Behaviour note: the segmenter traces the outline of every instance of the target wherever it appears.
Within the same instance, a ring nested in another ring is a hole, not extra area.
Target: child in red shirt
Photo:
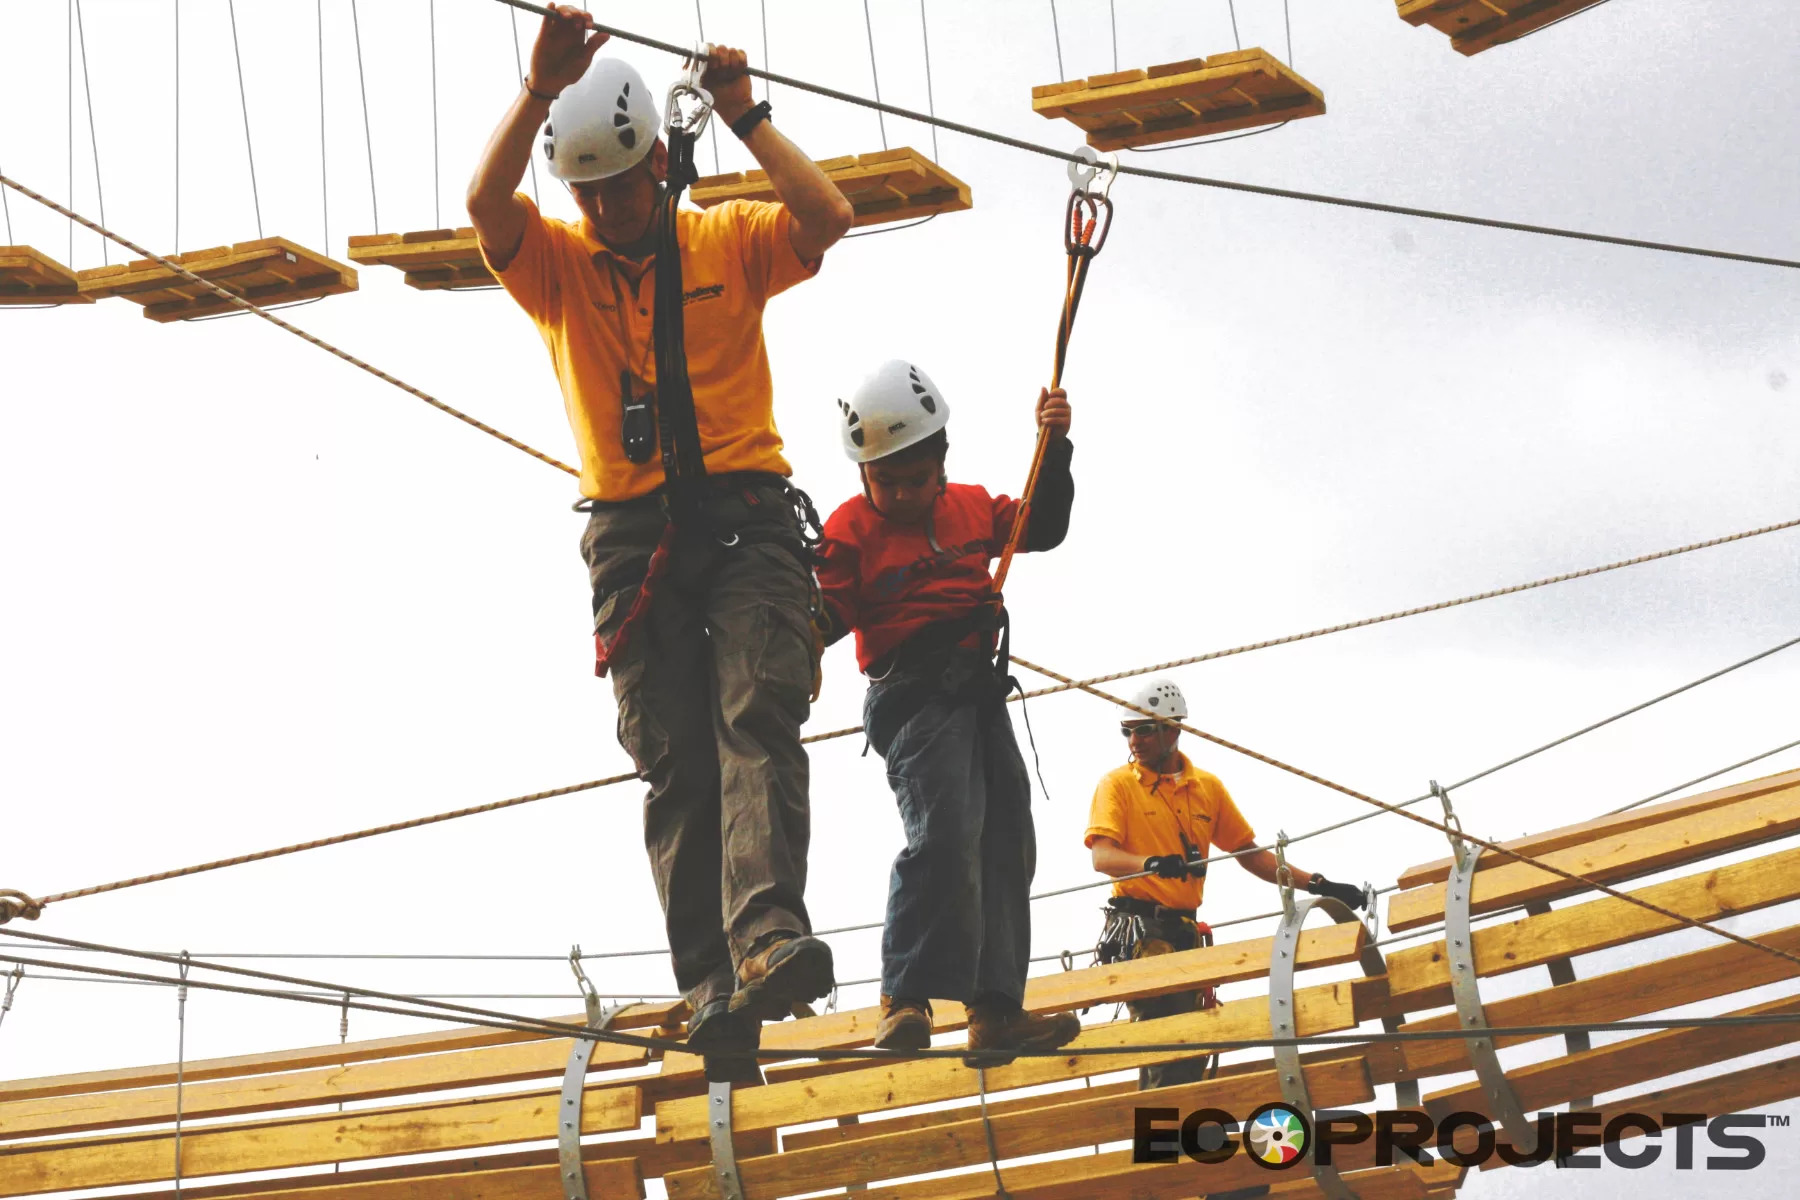
[[[1009,681],[992,659],[1001,622],[989,567],[1010,537],[1019,502],[945,478],[948,406],[930,378],[912,364],[892,360],[877,370],[841,408],[845,451],[861,468],[864,494],[843,503],[825,523],[818,572],[832,642],[854,631],[858,665],[871,678],[863,718],[870,744],[884,756],[908,840],[893,865],[883,941],[882,1014],[874,1044],[881,1048],[920,1049],[930,1045],[932,999],[956,1000],[968,1005],[970,1051],[1058,1048],[1080,1033],[1074,1013],[1031,1016],[1022,1007],[1030,944],[1029,888],[1036,866],[1029,779],[1005,707]],[[1073,499],[1068,399],[1060,389],[1041,393],[1036,419],[1050,434],[1021,550],[1048,550],[1062,542]]]

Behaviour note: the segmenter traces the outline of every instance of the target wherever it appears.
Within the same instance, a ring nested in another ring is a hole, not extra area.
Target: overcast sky
[[[161,326],[115,300],[57,310],[1,312],[0,883],[42,894],[622,772],[610,687],[594,679],[573,481],[253,318]],[[1078,497],[1067,544],[1021,564],[1009,590],[1018,653],[1071,675],[1108,672],[1592,565],[1800,516],[1800,352],[1793,271],[1596,246],[1125,178],[1112,239],[1094,267],[1068,365]],[[1519,44],[1466,60],[1386,4],[1293,0],[1292,55],[1331,110],[1262,136],[1134,159],[1174,170],[1739,251],[1800,258],[1795,221],[1799,29],[1780,0],[1619,0]],[[436,108],[426,0],[361,5],[367,128],[348,0],[323,0],[325,197],[313,4],[237,3],[255,194],[224,0],[182,3],[178,192],[169,3],[86,0],[86,51],[106,220],[159,252],[286,235],[342,257],[347,235],[457,225],[473,157],[517,87],[507,10],[483,0],[436,4]],[[1198,725],[1386,799],[1408,799],[1800,632],[1800,532],[1787,532],[1554,588],[1179,671]],[[663,945],[632,785],[51,908],[36,929],[138,946],[201,951],[541,953]],[[974,188],[974,210],[842,245],[767,313],[779,421],[800,482],[827,512],[857,487],[837,444],[834,401],[884,358],[927,367],[953,405],[951,477],[1015,492],[1031,455],[1031,403],[1047,375],[1062,280],[1060,163],[944,133],[938,158]],[[1800,650],[1767,661],[1457,793],[1469,830],[1502,837],[1582,819],[1800,736]],[[501,293],[417,293],[387,268],[365,269],[360,290],[288,313],[292,321],[560,458],[574,455],[550,365],[532,326]],[[0,169],[62,200],[90,215],[101,213],[77,42],[72,112],[62,3],[0,3]],[[1047,3],[930,4],[933,95],[943,115],[1070,148],[1077,131],[1031,114],[1028,89],[1059,77]],[[174,999],[167,991],[27,979],[0,1036],[0,1074],[13,1077],[174,1058]],[[878,919],[900,830],[879,761],[848,738],[815,747],[811,908],[821,928]],[[1036,796],[1040,891],[1093,879],[1080,839],[1095,780],[1124,759],[1112,708],[1064,694],[1030,704],[1046,793]],[[861,6],[769,0],[767,61],[774,69],[863,94],[872,91]],[[1466,1194],[1786,1195],[1794,1139],[1770,1136],[1770,1165],[1748,1178],[1655,1171],[1472,1178]],[[336,1010],[196,995],[187,1053],[206,1056],[335,1040]],[[433,992],[574,993],[560,964],[290,963],[323,978]],[[1358,812],[1354,801],[1212,748],[1189,748],[1227,783],[1260,835],[1307,830]],[[1117,62],[1129,68],[1232,49],[1228,5],[1119,2]],[[1379,884],[1446,849],[1434,832],[1385,817],[1295,851],[1306,868]],[[816,158],[880,148],[875,114],[775,88],[774,120]],[[882,95],[923,109],[927,90],[916,4],[871,3]],[[1106,4],[1062,0],[1061,47],[1068,78],[1113,69]],[[1038,904],[1034,953],[1093,946],[1101,892]],[[815,730],[856,723],[863,689],[847,645],[831,651]],[[1227,866],[1210,878],[1205,914],[1216,921],[1273,908],[1274,890]],[[11,193],[9,239],[71,258],[68,223]],[[678,42],[696,36],[691,7],[638,2],[603,9],[618,24]],[[765,58],[756,3],[707,0],[707,35]],[[672,991],[665,960],[597,964],[601,991]],[[1279,2],[1241,0],[1242,43],[1288,55]],[[877,934],[836,937],[841,980],[877,974]],[[1583,973],[1706,943],[1703,938],[1580,960]],[[932,152],[929,128],[889,118],[885,140]],[[660,53],[621,47],[659,89],[675,65]],[[75,266],[122,255],[78,230]],[[415,1027],[358,1013],[352,1038]],[[1793,923],[1793,906],[1746,919],[1752,931]],[[554,999],[495,1002],[546,1015],[576,1007]],[[538,165],[547,210],[574,212]],[[1800,765],[1793,751],[1726,779]],[[722,168],[752,165],[723,134]]]

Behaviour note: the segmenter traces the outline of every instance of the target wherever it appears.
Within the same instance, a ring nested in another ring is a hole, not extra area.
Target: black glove
[[[1306,890],[1311,894],[1337,900],[1353,910],[1358,910],[1364,907],[1366,900],[1365,892],[1360,888],[1350,884],[1334,882],[1315,872],[1306,885]]]
[[[1142,868],[1147,872],[1152,872],[1159,877],[1169,879],[1185,879],[1189,873],[1188,864],[1183,855],[1177,854],[1147,857]]]

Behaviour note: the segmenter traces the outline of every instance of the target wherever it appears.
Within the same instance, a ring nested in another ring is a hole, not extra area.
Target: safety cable
[[[1800,260],[1689,246],[1366,200],[1121,164],[1117,170],[1120,174],[1189,185],[1530,234],[1669,253],[1800,270]],[[847,103],[863,106],[1012,148],[1067,162],[1085,161],[1074,153],[864,97],[750,66],[749,75]],[[620,39],[680,56],[690,53],[683,47],[594,21],[590,28]],[[525,0],[494,0],[499,3],[544,17],[549,10]]]
[[[74,132],[73,99],[74,59],[73,0],[65,0],[66,96],[66,154],[68,194],[71,206],[75,202],[74,189]],[[75,268],[74,249],[74,224],[71,220],[68,231],[68,265],[71,270]]]
[[[1767,758],[1786,750],[1800,747],[1800,740],[1794,740],[1697,777],[1634,802],[1605,812],[1602,816],[1618,815],[1646,805],[1662,798],[1736,769]]]
[[[1067,78],[1063,57],[1060,36],[1060,31],[1056,5],[1056,0],[1049,0],[1049,4],[1052,23],[1059,82]]]
[[[1373,626],[1408,617],[1430,613],[1588,577],[1790,529],[1800,528],[1798,518],[1579,570],[1557,574],[1517,584],[1302,632],[1086,679],[1079,684],[1060,684],[1026,692],[1030,698],[1068,690],[1086,684],[1106,683],[1289,644],[1346,631]]]
[[[1368,1031],[1286,1038],[1275,1037],[1066,1047],[1055,1049],[1024,1048],[972,1053],[963,1047],[910,1051],[873,1048],[761,1048],[753,1053],[761,1061],[817,1061],[944,1059],[1112,1057],[1148,1053],[1190,1053],[1200,1048],[1223,1051],[1290,1046],[1301,1047],[1468,1040],[1478,1038],[1549,1037],[1574,1032],[1621,1032],[1765,1026],[1800,1023],[1800,1013],[1766,1013],[1701,1017],[1678,1017],[1428,1030]],[[686,1042],[670,1038],[636,1035],[518,1014],[497,1014],[492,1017],[458,1018],[464,1024],[544,1036],[577,1038],[653,1051],[692,1053]],[[339,1008],[343,991],[357,992],[340,986],[319,994],[291,993],[205,980],[188,980],[188,987]],[[2,955],[0,961],[178,986],[179,978]],[[349,1008],[440,1021],[445,1015],[352,999]],[[143,953],[120,948],[118,954],[144,958]]]
[[[765,63],[770,61],[767,14],[767,0],[759,0],[759,11],[763,53],[762,58]],[[772,84],[764,80],[764,100],[772,100]]]
[[[360,35],[360,24],[357,0],[349,0],[353,24],[353,31],[363,122],[365,130],[365,149],[368,166],[373,224],[376,231],[381,230],[372,149],[372,138],[366,88],[366,79]]]
[[[435,0],[429,0],[429,8],[432,125],[433,141],[432,170],[434,213],[434,225],[442,226],[441,215],[440,143],[439,132],[437,50],[435,32]]]
[[[920,0],[920,22],[929,113],[935,115],[934,83],[932,74],[925,0]],[[878,227],[845,233],[842,240],[870,237],[915,228],[935,220],[939,213],[933,212],[921,218],[897,224],[883,224]],[[933,124],[930,128],[932,143],[932,160],[941,166],[942,162],[939,148],[937,127]],[[870,30],[870,43],[872,76],[874,72],[874,49],[871,25]],[[882,132],[884,151],[887,147],[884,122]]]
[[[85,104],[90,133],[90,143],[93,159],[97,199],[102,223],[105,223],[104,195],[98,149],[95,117],[91,89],[91,77],[85,38],[85,25],[81,0],[75,0],[74,4],[78,37],[79,41]],[[102,239],[103,266],[109,263],[108,244]]]
[[[257,230],[259,239],[264,236],[260,207],[260,202],[250,130],[237,24],[235,16],[235,0],[228,0],[228,6],[233,50],[240,95],[240,102]],[[104,224],[104,211],[102,206],[102,221]]]
[[[516,17],[510,12],[507,17],[512,36],[515,60],[515,71],[522,82],[526,77],[522,57]],[[537,174],[535,166],[536,154],[528,155],[528,164],[531,181],[533,202],[541,208],[541,197],[539,193]]]
[[[0,998],[0,1024],[3,1024],[8,1013],[12,1010],[18,988],[25,975],[24,965],[15,965],[8,977],[3,998]]]
[[[1243,49],[1235,8],[1235,0],[1227,0],[1227,3],[1235,49],[1239,51]]]
[[[172,123],[173,143],[173,233],[171,244],[174,253],[180,254],[180,212],[181,190],[180,175],[181,153],[180,130],[181,68],[181,46],[179,13],[181,0],[171,0],[173,19],[172,47],[173,51],[173,119]]]
[[[1800,966],[1800,956],[1726,930],[1706,921],[1692,918],[1532,856],[1470,834],[1410,811],[1406,806],[1390,803],[1183,722],[1172,721],[1150,710],[1093,687],[1081,687],[1083,691],[1149,718],[1160,720],[1194,736],[1391,813],[1464,842],[1601,893],[1685,926],[1708,932],[1733,943],[1755,949]],[[1074,684],[1075,680],[1015,656],[1014,662],[1059,681]]]
[[[156,254],[112,231],[97,224],[9,177],[0,174],[0,184],[9,187],[179,275],[190,282],[201,285],[239,309],[256,314],[272,324],[318,347],[504,443],[568,474],[579,476],[577,469],[502,432],[324,340],[273,315],[269,310],[243,298],[198,275],[171,259]]]
[[[1087,688],[1123,678],[1276,646],[1514,593],[1733,542],[1800,525],[1799,519],[1595,567],[1428,605],[1133,670],[1071,682],[1023,693],[1031,697]],[[257,852],[51,895],[34,903],[47,904],[210,871],[449,820],[499,810],[544,799],[606,787],[636,779],[636,773],[626,773],[539,792]],[[1364,813],[1290,839],[1300,841],[1371,819],[1377,813]],[[802,744],[814,744],[862,733],[861,725],[809,735],[802,739]],[[1103,885],[1107,880],[1034,895],[1038,899]],[[618,958],[664,954],[665,949],[619,952]],[[0,180],[45,203],[44,199],[0,174]],[[1657,697],[1662,700],[1705,681],[1698,680]],[[877,923],[819,932],[832,933],[879,927]],[[1587,727],[1590,731],[1629,713],[1621,713]],[[1429,793],[1404,802],[1403,807],[1419,803],[1431,797]],[[1480,776],[1450,785],[1451,791]],[[1636,711],[1657,700],[1650,700],[1628,711]],[[1708,675],[1714,678],[1736,666]],[[1547,744],[1530,753],[1535,754],[1551,747]]]
[[[182,1144],[184,1108],[186,1012],[191,963],[189,954],[184,949],[177,960],[179,975],[177,990],[178,1052],[175,1089],[174,1137],[173,1141],[174,1161],[174,1195],[179,1198],[182,1191],[183,1167]]]
[[[708,122],[713,154],[715,162],[715,175],[722,171],[717,131],[718,122]],[[699,41],[702,45],[706,45],[706,39],[701,0],[695,0],[695,8],[696,20]],[[689,52],[690,58],[693,52]]]
[[[1114,0],[1108,0],[1108,9],[1112,59],[1112,69],[1115,74],[1119,71],[1118,38],[1117,31],[1116,8]]]
[[[862,5],[865,18],[865,29],[871,68],[871,77],[876,100],[880,101],[879,79],[869,0],[864,0]],[[889,149],[885,125],[885,114],[877,107],[876,112],[881,140],[884,152]]]

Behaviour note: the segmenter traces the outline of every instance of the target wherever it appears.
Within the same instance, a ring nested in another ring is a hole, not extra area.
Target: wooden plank
[[[1274,938],[1245,940],[1127,962],[1031,977],[1027,981],[1023,1005],[1034,1013],[1056,1012],[1266,977]],[[762,1039],[763,1048],[787,1050],[856,1048],[872,1042],[881,1011],[876,1006],[764,1027]],[[1359,922],[1306,928],[1296,944],[1296,965],[1300,970],[1356,962],[1367,934]],[[934,1032],[950,1032],[966,1026],[964,1007],[954,1002],[934,1002]],[[698,1056],[671,1054],[665,1057],[663,1075],[699,1077],[702,1069]]]
[[[0,305],[92,303],[94,298],[82,294],[78,275],[53,258],[29,245],[0,246]]]
[[[1534,856],[1565,848],[1611,834],[1628,832],[1673,819],[1715,809],[1739,800],[1767,794],[1800,785],[1800,768],[1692,796],[1671,800],[1616,815],[1605,816],[1499,843],[1505,848]],[[1446,881],[1452,864],[1450,858],[1442,858],[1403,870],[1398,879],[1400,890]],[[1494,851],[1481,851],[1478,869],[1513,861]]]
[[[1651,1091],[1598,1106],[1602,1130],[1613,1117],[1626,1113],[1645,1113],[1657,1117],[1664,1113],[1701,1113],[1712,1116],[1753,1111],[1800,1095],[1800,1057],[1791,1057],[1684,1085]],[[1496,1155],[1480,1168],[1485,1171],[1507,1165]],[[1644,1136],[1640,1128],[1627,1129],[1631,1137]]]
[[[978,1094],[977,1073],[954,1059],[923,1059],[881,1064],[821,1080],[779,1084],[741,1091],[734,1096],[733,1129],[757,1130],[962,1098]],[[1157,1044],[1202,1045],[1211,1041],[1269,1037],[1268,1000],[1255,996],[1208,1010],[1142,1022],[1125,1022],[1089,1027],[1068,1047],[1066,1057],[1024,1059],[987,1072],[988,1091],[995,1092],[1128,1069],[1191,1056],[1178,1050],[1084,1055],[1082,1049]],[[1295,992],[1296,1025],[1302,1035],[1352,1028],[1356,1023],[1352,990],[1347,982],[1302,989]],[[657,1136],[662,1142],[704,1137],[709,1127],[705,1097],[693,1097],[656,1105]]]
[[[968,185],[910,146],[859,155],[822,160],[817,163],[852,203],[858,226],[971,208],[972,194]],[[761,170],[703,178],[689,188],[689,197],[704,209],[732,199],[775,200],[777,195],[765,172]]]
[[[1532,1025],[1574,1021],[1629,1019],[1799,976],[1800,966],[1766,953],[1730,942],[1679,956],[1584,979],[1540,991],[1484,1004],[1490,1026]],[[1463,1042],[1455,1041],[1408,1043],[1405,1047],[1406,1073],[1413,1078],[1471,1069]],[[1800,952],[1800,924],[1758,935],[1757,941],[1793,953]],[[1435,1030],[1459,1028],[1458,1016],[1453,1012],[1406,1023],[1404,1030]],[[1500,1047],[1539,1039],[1527,1036],[1495,1039]]]
[[[1595,881],[1608,884],[1764,842],[1800,831],[1800,785],[1772,793],[1748,798],[1714,810],[1668,821],[1644,830],[1616,834],[1540,856],[1540,861]],[[1586,888],[1528,863],[1510,862],[1475,872],[1470,909],[1477,914],[1533,900],[1548,900],[1578,893]],[[1400,932],[1442,919],[1446,884],[1432,884],[1390,896],[1386,922],[1391,931]]]
[[[177,255],[171,261],[219,286],[256,301],[298,300],[355,291],[358,283],[355,269],[285,238],[273,237]],[[153,260],[136,260],[120,272],[104,268],[78,273],[83,293],[98,298],[122,297],[144,305],[147,318],[168,321],[230,310],[235,306]]]
[[[354,1065],[337,1065],[305,1071],[187,1084],[182,1091],[182,1111],[187,1119],[238,1115],[329,1103],[372,1100],[406,1094],[503,1083],[560,1075],[568,1062],[571,1039],[556,1039]],[[171,1086],[0,1102],[0,1139],[132,1126],[174,1119],[177,1092]],[[620,1070],[649,1063],[642,1048],[601,1042],[595,1048],[589,1071]]]
[[[203,1188],[183,1187],[178,1200],[254,1196],[262,1200],[318,1200],[327,1195],[333,1200],[540,1200],[561,1195],[559,1171],[553,1155],[547,1164],[467,1171],[456,1170],[454,1163],[416,1164],[426,1170],[386,1179],[367,1179],[359,1173],[325,1174]],[[611,1149],[616,1143],[584,1147],[584,1170],[589,1196],[597,1200],[644,1196],[643,1177],[636,1158],[590,1158],[588,1151]],[[173,1190],[115,1198],[119,1200],[177,1200]]]
[[[1508,18],[1495,20],[1486,26],[1474,26],[1452,36],[1452,47],[1465,56],[1471,56],[1494,46],[1519,39],[1549,24],[1602,2],[1602,0],[1536,0],[1514,7],[1507,4],[1507,0],[1491,0],[1505,7],[1512,7]]]
[[[1592,952],[1681,928],[1680,923],[1610,896],[1475,930],[1471,944],[1478,976],[1494,976],[1546,963],[1556,958]],[[1628,893],[1685,916],[1707,920],[1754,911],[1800,897],[1800,847],[1636,889]],[[1393,1014],[1448,1003],[1449,971],[1443,939],[1387,953],[1386,959]]]
[[[551,1035],[475,1026],[464,1026],[418,1034],[186,1062],[183,1079],[190,1085],[203,1080],[236,1077],[547,1039]],[[174,1084],[177,1072],[176,1064],[170,1063],[0,1082],[0,1101]],[[612,1027],[619,1030],[678,1025],[687,1015],[685,1002],[675,1001],[631,1006],[619,1014]],[[578,1026],[586,1022],[586,1014],[572,1014],[547,1019]]]
[[[1116,150],[1322,114],[1326,108],[1321,90],[1259,47],[1213,56],[1160,65],[1144,70],[1089,77],[1078,88],[1034,88],[1032,109],[1045,117],[1067,119],[1086,131],[1088,144],[1100,150]]]
[[[739,1160],[739,1170],[747,1195],[759,1198],[795,1195],[855,1183],[909,1176],[990,1161],[987,1126],[979,1116],[932,1128],[885,1133],[855,1142]],[[1280,1081],[1272,1069],[1256,1075],[1116,1094],[1005,1113],[990,1113],[993,1140],[1001,1160],[1132,1138],[1136,1111],[1141,1107],[1172,1107],[1184,1113],[1208,1106],[1244,1113],[1280,1097]],[[1370,1102],[1375,1094],[1361,1063],[1352,1059],[1304,1070],[1316,1103],[1327,1107]],[[720,1200],[716,1176],[709,1166],[667,1176],[669,1200]]]
[[[881,1120],[782,1133],[780,1146],[784,1152],[845,1143],[871,1137],[950,1124],[979,1116],[979,1106],[960,1106],[953,1108],[904,1114]],[[1140,1087],[1136,1078],[1097,1086],[1063,1089],[1056,1092],[989,1101],[986,1108],[991,1116],[1067,1104],[1074,1101],[1136,1093]]]
[[[1800,1040],[1800,1023],[1772,1024],[1755,1026],[1674,1029],[1656,1032],[1576,1054],[1509,1070],[1508,1076],[1527,1114],[1586,1096],[1599,1095]],[[1454,1111],[1490,1112],[1485,1094],[1478,1083],[1467,1083],[1425,1096],[1424,1107],[1437,1120]],[[1722,1014],[1736,1018],[1775,1014],[1800,1015],[1800,997],[1790,997]]]
[[[183,1176],[197,1177],[478,1147],[554,1137],[560,1092],[547,1090],[387,1110],[363,1110],[240,1125],[187,1128],[182,1137]],[[173,1165],[173,1131],[117,1137],[0,1145],[0,1197],[146,1182],[170,1177]],[[642,1097],[637,1087],[590,1087],[586,1089],[582,1117],[583,1133],[617,1132],[638,1127]]]

